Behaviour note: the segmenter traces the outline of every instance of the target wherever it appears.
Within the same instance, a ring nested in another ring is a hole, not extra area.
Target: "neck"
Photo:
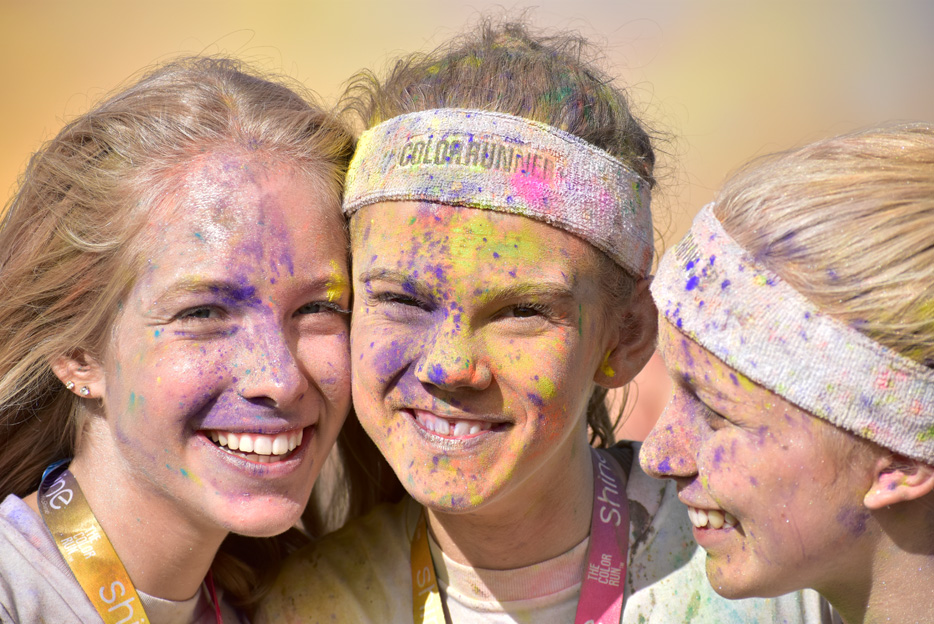
[[[428,521],[433,536],[444,553],[457,562],[477,568],[505,570],[523,567],[551,559],[570,550],[589,535],[592,511],[594,479],[590,449],[585,437],[568,445],[575,452],[568,454],[557,453],[533,477],[475,511],[453,514],[428,509]]]
[[[930,529],[934,524],[934,503],[930,500],[908,501],[874,512],[873,516],[878,523],[880,537],[872,555],[872,560],[859,567],[865,570],[862,580],[851,581],[838,587],[818,589],[831,603],[847,624],[880,624],[884,622],[915,622],[928,621],[934,611],[934,535]]]
[[[116,472],[111,465],[101,466],[93,460],[96,454],[75,458],[70,468],[95,516],[114,548],[137,590],[168,600],[184,600],[193,596],[198,590],[209,569],[215,555],[227,533],[220,529],[197,526],[173,511],[172,503],[166,496],[126,479],[117,490],[114,486]]]

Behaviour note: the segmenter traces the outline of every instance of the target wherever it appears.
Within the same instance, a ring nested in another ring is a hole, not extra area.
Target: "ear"
[[[620,312],[617,327],[610,327],[612,339],[603,361],[594,376],[594,380],[598,385],[608,388],[620,387],[630,382],[646,364],[654,351],[657,339],[658,327],[657,311],[649,291],[651,277],[640,280],[637,284],[628,309]]]
[[[94,358],[82,350],[77,350],[70,354],[56,357],[50,364],[53,372],[70,391],[82,398],[98,399],[104,397],[105,383],[102,365]]]
[[[877,459],[874,468],[874,480],[864,498],[864,504],[868,509],[877,510],[901,502],[918,499],[934,491],[934,467],[921,461],[892,453]]]

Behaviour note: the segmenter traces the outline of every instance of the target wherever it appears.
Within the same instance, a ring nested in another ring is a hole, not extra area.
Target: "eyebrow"
[[[211,294],[219,297],[227,303],[242,305],[255,305],[261,302],[261,298],[256,295],[256,286],[245,286],[239,283],[224,280],[206,279],[199,277],[184,277],[174,283],[157,297],[154,303],[158,305],[168,304],[177,299],[192,294]],[[323,293],[333,286],[333,280],[327,276],[322,276],[304,280],[295,285],[295,289]]]
[[[534,282],[522,282],[499,287],[488,288],[477,294],[481,301],[485,303],[497,300],[522,299],[530,297],[563,300],[574,300],[575,294],[573,289],[568,283],[542,279]],[[392,269],[376,268],[362,272],[359,277],[364,284],[368,284],[372,281],[385,281],[402,285],[420,296],[430,296],[430,290],[424,287],[421,281],[407,273]]]

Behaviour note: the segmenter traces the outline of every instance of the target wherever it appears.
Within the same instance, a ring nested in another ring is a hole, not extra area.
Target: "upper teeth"
[[[439,417],[429,412],[418,410],[415,412],[418,422],[425,428],[441,435],[458,437],[471,435],[488,430],[492,427],[492,423],[488,421],[466,420],[450,419]]]
[[[209,434],[212,440],[227,449],[264,456],[274,455],[279,456],[288,454],[302,443],[303,429],[272,435],[253,433],[240,433],[217,431],[211,431]]]
[[[693,525],[698,528],[703,528],[709,525],[712,529],[720,529],[725,525],[731,527],[735,527],[739,522],[731,513],[720,510],[708,509],[708,510],[691,507],[688,507],[688,515]]]

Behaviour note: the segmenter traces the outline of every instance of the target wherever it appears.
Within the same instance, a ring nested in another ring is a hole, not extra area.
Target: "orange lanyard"
[[[67,469],[67,460],[49,466],[43,477],[38,493],[38,500],[41,516],[72,572],[105,624],[147,624],[149,620],[133,584],[107,536],[97,521],[73,475]]]

